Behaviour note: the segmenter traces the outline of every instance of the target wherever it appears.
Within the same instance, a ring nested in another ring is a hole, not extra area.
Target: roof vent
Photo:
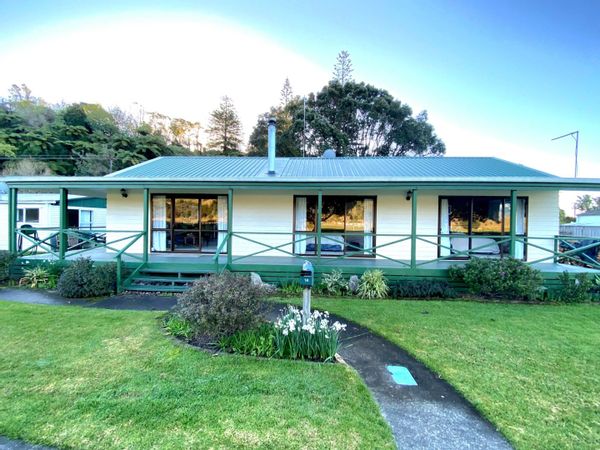
[[[329,149],[325,150],[322,156],[325,159],[331,159],[336,158],[336,151],[332,149]]]

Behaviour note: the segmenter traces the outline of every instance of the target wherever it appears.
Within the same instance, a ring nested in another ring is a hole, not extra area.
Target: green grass
[[[552,305],[490,304],[471,302],[416,301],[337,299],[315,299],[313,307],[325,309],[366,326],[404,348],[450,382],[505,434],[516,447],[526,449],[583,449],[600,448],[600,307],[589,305],[556,306]]]
[[[391,433],[365,386],[354,372],[341,365],[255,359],[233,355],[213,356],[178,344],[162,335],[157,325],[157,313],[97,310],[72,307],[39,306],[0,302],[0,434],[32,442],[67,448],[230,448],[235,447],[292,448],[385,448],[394,446]]]

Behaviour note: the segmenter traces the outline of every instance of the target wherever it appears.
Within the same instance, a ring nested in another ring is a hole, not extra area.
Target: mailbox
[[[302,269],[300,273],[300,286],[311,288],[314,284],[314,271],[312,263],[309,261],[305,261],[302,266]]]

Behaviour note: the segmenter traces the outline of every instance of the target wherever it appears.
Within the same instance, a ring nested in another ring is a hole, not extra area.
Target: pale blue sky
[[[215,91],[231,91],[243,117],[246,133],[250,131],[253,119],[264,105],[236,90],[237,81],[251,71],[260,79],[272,72],[289,74],[298,94],[318,90],[326,81],[336,54],[341,48],[350,51],[355,67],[355,78],[385,88],[417,110],[427,109],[440,137],[446,141],[449,155],[493,155],[523,163],[563,176],[572,176],[573,141],[551,142],[551,137],[580,129],[580,176],[600,177],[600,1],[397,1],[345,2],[201,1],[12,1],[0,0],[0,16],[3,24],[0,36],[0,83],[20,82],[24,72],[2,64],[2,54],[28,43],[24,51],[36,59],[39,50],[30,42],[54,37],[92,19],[108,26],[114,18],[130,18],[150,13],[176,24],[180,17],[197,17],[227,25],[221,29],[240,30],[239,46],[245,54],[256,54],[256,58],[244,60],[234,75],[219,73],[220,61],[204,60],[194,78],[204,84],[219,83],[202,77],[209,72],[229,85],[215,86]],[[178,40],[192,59],[209,47],[219,48],[223,37],[213,31],[214,39],[200,41],[188,34]],[[179,57],[172,62],[162,49],[155,63],[169,67],[175,82],[190,83],[181,72],[189,70],[189,65]],[[51,92],[53,84],[40,82],[31,86],[41,97],[73,99],[85,91]],[[191,115],[190,110],[177,103],[169,104],[166,97],[155,105],[166,108],[170,114]],[[280,82],[257,86],[271,102],[279,94]],[[96,58],[101,65],[122,49],[112,41],[111,50]],[[282,51],[273,62],[267,57],[271,52],[263,41],[270,42]],[[131,37],[139,47],[151,39],[143,32]],[[85,99],[118,103],[118,98],[105,99],[100,92]],[[55,45],[52,50],[67,55],[70,49]],[[139,92],[140,102],[152,103],[152,99]],[[128,55],[132,55],[132,42],[123,42]],[[63,60],[73,63],[79,59],[72,54]],[[49,70],[60,73],[64,69],[57,65]],[[99,84],[95,81],[86,87],[91,91]],[[255,36],[262,40],[254,41],[244,36]],[[210,111],[212,104],[201,107]],[[107,28],[106,35],[115,34]],[[288,61],[283,53],[291,55]]]

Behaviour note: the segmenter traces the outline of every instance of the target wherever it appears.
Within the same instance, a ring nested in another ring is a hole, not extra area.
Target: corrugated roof
[[[387,180],[420,179],[438,180],[464,178],[557,178],[552,175],[521,165],[496,158],[484,157],[396,157],[340,158],[327,159],[321,158],[277,158],[275,175],[268,175],[268,161],[266,157],[197,157],[178,156],[157,158],[106,176],[106,178],[141,179],[150,179],[226,181],[300,181],[304,180],[321,181]]]

